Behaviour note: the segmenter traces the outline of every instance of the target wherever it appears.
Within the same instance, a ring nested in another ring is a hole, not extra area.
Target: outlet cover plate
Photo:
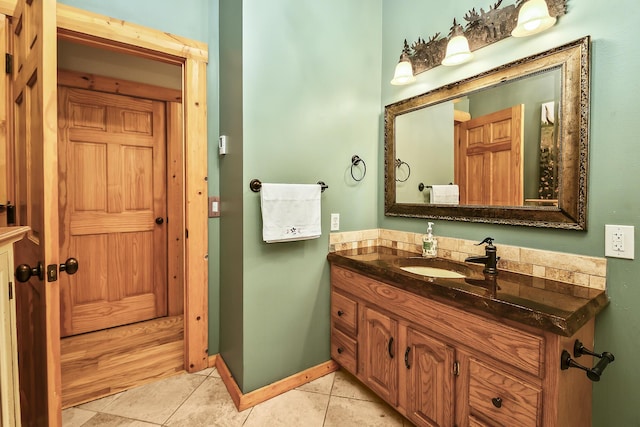
[[[340,214],[338,213],[331,213],[331,220],[330,231],[339,231],[340,227]]]
[[[634,259],[634,226],[620,225],[605,225],[605,256],[626,259]]]

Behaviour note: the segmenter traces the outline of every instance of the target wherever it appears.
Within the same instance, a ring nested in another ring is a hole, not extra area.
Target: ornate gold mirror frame
[[[587,180],[588,164],[590,65],[590,37],[588,36],[567,44],[496,68],[467,79],[450,84],[420,95],[385,106],[385,215],[515,225],[578,230],[586,230],[587,214]],[[473,92],[547,71],[560,68],[562,77],[558,114],[559,156],[559,185],[557,206],[491,206],[469,205],[444,205],[417,203],[397,203],[396,196],[396,119],[400,115],[459,98]]]

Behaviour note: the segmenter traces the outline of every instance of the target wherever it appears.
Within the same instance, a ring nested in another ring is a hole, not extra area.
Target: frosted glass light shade
[[[468,61],[474,56],[470,51],[468,41],[464,35],[458,35],[460,36],[455,36],[450,39],[447,45],[445,57],[442,62],[442,65],[449,66],[458,65]]]
[[[395,69],[393,78],[390,83],[393,85],[403,85],[411,83],[415,81],[415,77],[413,74],[413,70],[411,62],[408,60],[400,60]]]
[[[548,7],[545,0],[528,0],[521,8],[518,15],[518,20],[516,28],[512,31],[511,35],[515,37],[524,37],[541,32],[553,26],[556,22],[556,18],[549,15]]]

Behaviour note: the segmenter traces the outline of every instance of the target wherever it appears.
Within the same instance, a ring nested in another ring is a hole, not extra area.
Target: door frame
[[[184,307],[185,371],[194,372],[208,367],[208,274],[207,167],[207,97],[206,70],[208,58],[208,46],[204,43],[173,35],[138,25],[57,3],[56,12],[58,37],[75,42],[181,66],[183,70],[183,164],[184,178],[182,207],[184,215],[183,237]],[[11,17],[17,0],[0,0],[0,13]],[[60,360],[51,367],[53,371],[51,378],[60,378]],[[56,398],[60,400],[60,389]]]

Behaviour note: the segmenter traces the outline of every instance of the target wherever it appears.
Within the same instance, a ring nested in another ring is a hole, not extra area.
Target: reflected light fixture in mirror
[[[411,83],[415,81],[415,77],[413,73],[413,69],[412,64],[410,58],[410,53],[408,44],[406,38],[404,42],[404,47],[400,57],[399,63],[396,66],[393,78],[391,81],[391,85],[403,85]]]
[[[545,0],[529,0],[521,6],[518,16],[517,27],[512,31],[511,35],[515,37],[525,37],[539,33],[553,26],[556,22],[556,18],[550,16],[547,4]]]
[[[468,41],[464,34],[464,32],[461,25],[456,23],[455,18],[454,20],[450,38],[446,48],[446,52],[445,57],[442,62],[442,65],[449,66],[459,65],[472,59],[473,55],[470,50]]]

